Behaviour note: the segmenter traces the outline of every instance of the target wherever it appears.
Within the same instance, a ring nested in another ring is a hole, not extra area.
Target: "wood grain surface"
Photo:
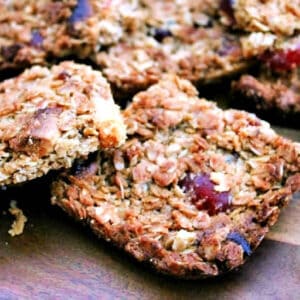
[[[0,267],[0,299],[237,299],[241,300],[248,299],[300,299],[300,195],[295,195],[291,205],[284,210],[279,221],[256,252],[242,268],[223,277],[212,280],[198,281],[181,281],[159,275],[137,263],[121,251],[100,240],[96,239],[87,229],[76,223],[57,208],[49,204],[48,178],[31,182],[22,187],[0,192]],[[20,236],[11,238],[7,232],[13,220],[6,212],[11,199],[16,199],[28,218],[24,233]],[[300,132],[288,129],[276,128],[277,132],[300,142]]]

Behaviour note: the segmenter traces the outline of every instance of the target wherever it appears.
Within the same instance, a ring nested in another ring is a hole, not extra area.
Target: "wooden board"
[[[7,233],[12,221],[11,215],[0,213],[0,299],[161,299],[294,299],[300,299],[300,195],[295,196],[290,206],[284,210],[279,222],[273,229],[257,251],[241,269],[221,278],[203,281],[179,281],[156,274],[150,270],[138,264],[121,251],[102,241],[96,239],[88,230],[67,217],[60,209],[49,204],[49,193],[46,178],[31,183],[22,188],[0,192],[1,204],[0,211],[5,212],[11,199],[15,199],[24,211],[29,220],[25,228],[23,235],[12,238]],[[291,130],[276,128],[278,132],[300,142],[300,132]]]

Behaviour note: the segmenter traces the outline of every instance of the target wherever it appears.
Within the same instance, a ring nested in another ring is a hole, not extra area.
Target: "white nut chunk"
[[[261,54],[262,53],[266,50],[270,48],[274,45],[276,40],[276,36],[272,34],[268,33],[257,32],[253,32],[248,36],[241,39],[242,44],[243,54],[245,57],[249,57],[255,55]]]
[[[173,240],[172,250],[176,251],[177,252],[181,252],[185,250],[191,246],[195,241],[196,237],[196,233],[192,232],[189,232],[185,230],[180,230],[176,235],[174,241]]]

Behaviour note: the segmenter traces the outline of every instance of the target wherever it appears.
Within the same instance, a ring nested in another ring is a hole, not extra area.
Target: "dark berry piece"
[[[156,28],[153,35],[155,39],[159,42],[161,42],[167,37],[172,36],[172,34],[170,30],[163,28]]]
[[[18,44],[13,44],[15,45],[7,46],[3,46],[1,49],[1,53],[5,60],[10,62],[14,62],[13,61],[18,52],[22,47],[22,45]]]
[[[240,46],[237,43],[232,37],[228,36],[224,36],[222,39],[222,42],[220,47],[218,50],[218,54],[221,56],[232,56],[236,55],[238,56],[240,54],[241,50]]]
[[[210,215],[214,215],[220,212],[224,212],[230,207],[231,203],[231,196],[229,192],[219,192],[215,191],[214,187],[214,183],[210,180],[209,175],[205,174],[199,174],[195,175],[189,174],[179,183],[183,190],[183,191],[187,193],[191,200],[194,205],[200,210],[207,210]]]
[[[72,175],[79,175],[87,166],[84,162],[83,160],[77,159],[79,160],[75,160],[75,162],[74,162],[70,171]]]
[[[300,46],[296,47],[298,48],[292,49],[282,50],[274,52],[270,52],[266,53],[261,56],[261,60],[264,61],[269,68],[275,71],[288,71],[300,66]]]
[[[77,3],[76,7],[74,9],[72,14],[69,19],[69,21],[72,25],[73,24],[79,21],[82,21],[89,17],[92,13],[92,9],[90,5],[88,0],[78,0]]]
[[[249,256],[252,254],[251,248],[248,242],[240,233],[236,232],[232,232],[227,235],[227,239],[234,242],[242,247],[245,253]]]
[[[87,173],[94,174],[96,173],[98,166],[97,168],[97,163],[95,163],[97,157],[97,153],[93,153],[89,155],[87,159],[76,159],[71,169],[71,174],[77,176],[83,175]]]
[[[221,11],[223,11],[225,13],[229,20],[231,24],[229,25],[232,25],[236,23],[235,19],[233,6],[234,4],[234,0],[221,0],[220,7]]]
[[[43,38],[39,31],[35,30],[32,33],[31,41],[30,44],[34,47],[40,48],[42,46],[43,42]]]

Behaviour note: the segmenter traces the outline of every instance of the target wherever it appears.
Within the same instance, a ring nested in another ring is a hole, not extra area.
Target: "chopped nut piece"
[[[178,231],[175,237],[173,242],[172,249],[177,252],[181,252],[189,248],[195,242],[196,238],[196,233],[194,232],[189,232],[185,230],[181,229],[183,230]]]

